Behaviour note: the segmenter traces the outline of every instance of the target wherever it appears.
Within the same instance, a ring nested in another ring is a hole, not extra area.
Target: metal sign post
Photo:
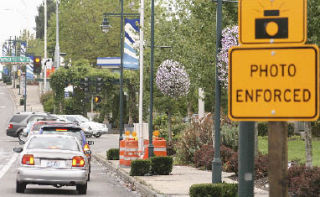
[[[317,45],[304,45],[307,39],[307,0],[274,0],[266,1],[238,0],[239,39],[240,47],[232,47],[229,51],[229,77],[228,112],[229,118],[235,121],[270,121],[268,127],[269,170],[268,174],[270,187],[269,197],[288,197],[287,170],[288,161],[287,132],[287,123],[282,121],[294,120],[313,121],[319,118],[319,53]],[[248,122],[240,122],[239,151],[239,197],[253,196],[253,191],[254,131],[254,127]]]

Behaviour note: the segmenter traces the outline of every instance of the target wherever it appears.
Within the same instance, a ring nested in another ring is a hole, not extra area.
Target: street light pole
[[[123,133],[124,129],[123,120],[123,55],[124,51],[123,42],[123,7],[123,0],[121,0],[121,22],[120,26],[121,31],[120,33],[121,41],[120,46],[121,54],[120,71],[120,121],[119,119],[120,125],[119,127],[120,131],[120,135],[119,139],[120,141],[123,140]]]
[[[217,33],[216,42],[216,57],[215,78],[215,113],[214,118],[215,116],[215,122],[214,127],[215,129],[214,158],[212,162],[212,183],[221,183],[222,165],[220,157],[220,112],[221,90],[221,86],[219,78],[219,72],[217,64],[218,64],[218,56],[221,46],[222,24],[222,0],[217,0],[216,15],[216,35]]]
[[[58,0],[56,0],[56,39],[55,54],[55,62],[56,68],[59,68],[60,64],[60,54],[59,39],[59,9],[58,11],[59,4]]]
[[[152,142],[153,132],[153,74],[154,70],[153,66],[154,62],[154,0],[152,0],[151,3],[151,49],[150,68],[150,97],[149,116],[149,138],[148,153],[148,157],[151,158],[154,154],[154,147]]]

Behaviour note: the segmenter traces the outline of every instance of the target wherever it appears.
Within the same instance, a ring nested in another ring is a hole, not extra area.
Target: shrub
[[[237,196],[238,185],[237,184],[219,183],[217,184],[208,183],[204,184],[195,184],[190,187],[189,192],[190,197],[205,197],[203,196],[210,197],[233,197]]]
[[[107,152],[107,159],[110,160],[119,160],[119,149],[117,148],[111,148],[113,149],[109,149]]]
[[[229,161],[226,162],[224,166],[224,170],[227,172],[234,172],[237,176],[238,174],[238,153],[236,152],[234,152]]]
[[[198,150],[204,145],[213,143],[212,138],[212,133],[213,125],[212,116],[213,115],[209,114],[208,115],[201,119],[200,120],[196,119],[193,121],[191,123],[186,129],[181,136],[178,142],[177,143],[177,158],[183,163],[194,163],[194,153]]]
[[[294,135],[294,123],[288,123],[288,137],[290,137]]]
[[[263,122],[259,122],[258,125],[258,136],[267,136],[268,134],[268,128],[267,123]]]
[[[263,155],[259,153],[258,157],[255,160],[255,179],[258,179],[263,178],[268,176],[268,166],[269,162],[268,155]]]
[[[173,158],[171,157],[153,157],[149,160],[151,160],[151,172],[154,174],[163,175],[167,175],[171,173],[173,166]]]
[[[214,154],[213,146],[211,145],[203,145],[199,150],[195,152],[194,157],[195,165],[197,168],[201,167],[205,167],[205,169],[210,170],[212,169],[212,162]]]
[[[259,122],[258,125],[258,136],[267,136],[268,134],[268,123],[264,122]],[[294,123],[288,123],[288,137],[293,136],[294,134]]]
[[[24,105],[24,98],[20,98],[20,105]]]
[[[195,165],[197,167],[204,167],[208,170],[212,170],[212,163],[214,155],[213,145],[204,145],[199,149],[201,150],[196,151],[194,155]],[[223,145],[221,145],[220,148],[220,154],[222,162],[222,164],[224,164],[230,160],[232,155],[234,154],[234,151],[230,148],[227,147]]]
[[[316,197],[320,196],[320,168],[318,167],[308,168],[302,165],[295,165],[291,167],[290,167],[288,171],[288,182],[289,180],[288,186],[289,192],[293,194],[294,196],[311,197]]]
[[[236,151],[238,148],[238,129],[237,125],[233,124],[223,124],[221,128],[221,136],[222,144],[223,144],[231,148]]]
[[[150,172],[151,161],[149,160],[143,160],[137,159],[139,160],[135,160],[131,162],[131,165],[130,176],[143,176],[148,173]]]
[[[258,157],[255,158],[254,168],[255,170],[255,179],[259,179],[265,177],[267,177],[268,173],[268,155],[263,155],[259,153]],[[227,160],[224,164],[224,170],[228,172],[234,172],[237,176],[238,174],[238,153],[236,152],[235,151],[231,157],[230,158],[228,162]]]
[[[312,127],[311,129],[312,135],[312,136],[319,137],[320,137],[320,120],[315,121],[317,122],[313,122],[311,123]]]

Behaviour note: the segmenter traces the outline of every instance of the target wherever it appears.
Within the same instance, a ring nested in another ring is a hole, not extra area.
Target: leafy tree
[[[35,16],[36,28],[36,38],[38,39],[42,39],[43,41],[44,35],[44,4],[41,4],[38,8],[38,13],[36,17]],[[56,9],[56,5],[55,1],[51,0],[46,0],[47,2],[47,21],[49,21],[53,12],[54,14]]]

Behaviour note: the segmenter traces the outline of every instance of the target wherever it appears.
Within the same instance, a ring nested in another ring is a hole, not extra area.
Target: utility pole
[[[59,4],[58,0],[56,0],[56,39],[55,54],[55,64],[56,68],[59,68],[60,64],[60,54],[59,39],[59,9],[58,11]]]

